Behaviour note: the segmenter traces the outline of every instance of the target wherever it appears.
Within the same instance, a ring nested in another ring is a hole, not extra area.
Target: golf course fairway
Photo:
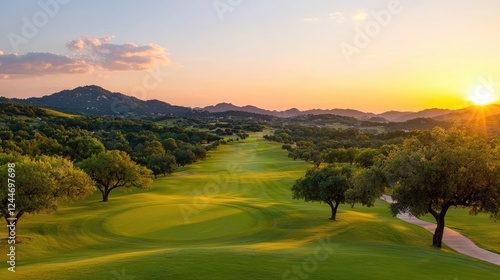
[[[462,279],[500,279],[500,267],[459,254],[448,248],[436,249],[431,246],[432,235],[424,229],[407,223],[391,216],[386,203],[379,201],[372,207],[341,205],[336,221],[328,220],[330,208],[326,205],[293,200],[290,188],[294,181],[305,173],[310,164],[289,159],[279,144],[262,139],[263,133],[258,133],[245,140],[221,146],[209,152],[206,160],[181,168],[172,175],[158,178],[150,191],[112,192],[108,203],[102,203],[98,192],[88,199],[60,207],[55,214],[26,215],[20,220],[17,232],[21,243],[16,245],[16,273],[8,271],[7,256],[6,230],[1,232],[1,261],[0,279],[107,279],[125,280],[156,279]]]

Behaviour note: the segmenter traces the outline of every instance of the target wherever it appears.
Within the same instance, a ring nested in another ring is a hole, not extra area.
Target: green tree
[[[500,205],[500,150],[491,148],[484,136],[468,135],[463,131],[453,130],[447,133],[443,130],[437,128],[431,131],[422,132],[419,136],[405,140],[403,147],[391,153],[385,164],[387,178],[393,187],[392,195],[396,202],[390,206],[394,215],[399,213],[406,212],[418,217],[429,213],[435,218],[437,225],[433,238],[433,246],[441,248],[445,222],[445,216],[450,207],[467,207],[472,215],[481,212],[491,213],[493,217],[498,217]]]
[[[147,167],[152,171],[156,180],[157,176],[157,175],[162,174],[164,175],[172,173],[175,169],[176,165],[176,160],[175,158],[172,154],[168,153],[163,155],[158,154],[154,154],[148,157]]]
[[[93,183],[90,177],[82,170],[74,167],[71,161],[58,157],[41,156],[36,159],[31,159],[25,156],[15,156],[11,154],[0,154],[0,176],[2,183],[0,191],[0,213],[6,220],[8,225],[14,217],[17,225],[21,217],[26,213],[33,214],[45,212],[52,212],[57,210],[59,201],[71,201],[84,198],[91,195],[94,190]],[[10,206],[15,203],[15,211],[9,210]],[[9,191],[15,189],[15,195],[11,195]]]
[[[7,128],[9,127],[1,127],[0,130],[0,139],[3,140],[12,140],[14,138],[14,134]]]
[[[199,144],[197,144],[193,146],[192,151],[195,155],[197,159],[205,159],[207,154],[207,150],[201,145]]]
[[[165,155],[165,150],[160,142],[156,140],[152,140],[154,141],[149,141],[144,144],[139,144],[135,147],[135,151],[131,154],[134,160],[142,165],[148,165],[148,158],[153,155]]]
[[[35,140],[37,141],[38,149],[39,149],[41,154],[46,155],[62,155],[62,153],[64,149],[62,145],[58,143],[59,142],[55,139],[47,137],[44,135],[39,133],[35,133]]]
[[[298,150],[294,150],[288,153],[288,157],[293,159],[294,160],[298,159],[299,158],[300,158],[299,152],[301,151]]]
[[[339,205],[346,202],[346,192],[350,187],[349,179],[351,171],[347,167],[329,166],[320,169],[318,168],[309,169],[306,173],[305,177],[298,179],[292,187],[293,199],[303,199],[306,201],[323,202],[329,205],[331,209],[331,220],[335,220],[337,211]]]
[[[326,162],[331,163],[337,163],[346,162],[349,160],[347,156],[347,150],[344,148],[340,148],[338,149],[330,149],[325,152],[324,156],[323,156]]]
[[[58,155],[62,154],[63,146],[59,144],[57,140],[49,138],[44,135],[39,133],[35,133],[35,138],[27,140],[25,139],[21,140],[19,146],[23,149],[24,153],[29,156],[34,157],[41,155]]]
[[[122,131],[120,130],[114,130],[109,133],[107,133],[103,131],[99,131],[99,133],[97,134],[104,135],[108,134],[108,137],[106,138],[101,137],[101,140],[106,149],[111,150],[119,150],[124,151],[129,153],[133,150],[132,149],[129,142],[125,137]]]
[[[352,165],[355,159],[359,153],[360,152],[359,149],[355,148],[348,148],[346,152],[346,156],[349,163]]]
[[[180,166],[185,166],[186,164],[190,164],[196,162],[196,156],[191,150],[187,149],[183,149],[177,148],[178,149],[174,150],[173,155],[175,156],[177,164]]]
[[[93,137],[89,136],[79,136],[75,138],[68,141],[66,148],[67,153],[72,160],[79,161],[83,160],[90,157],[94,154],[98,154],[104,151],[105,149],[104,145],[97,139]]]
[[[242,131],[243,132],[240,132],[236,135],[243,140],[244,140],[250,135],[246,133]]]
[[[381,154],[381,152],[375,149],[366,149],[362,151],[355,157],[355,162],[360,166],[366,168],[370,167],[370,166],[374,165],[376,157]]]
[[[178,148],[177,144],[175,140],[176,139],[170,138],[166,138],[168,139],[165,139],[161,142],[163,146],[166,151],[173,151]]]
[[[350,189],[346,192],[347,201],[353,204],[356,203],[361,203],[362,205],[370,207],[374,205],[375,202],[385,191],[387,184],[386,178],[382,168],[377,164],[369,168],[364,168],[360,169],[352,176],[351,181],[352,185]]]
[[[292,145],[288,144],[283,144],[282,147],[282,149],[288,150],[290,152],[294,150],[294,147]]]
[[[166,151],[165,150],[160,142],[156,140],[152,140],[145,143],[145,144],[140,152],[143,154],[147,155],[158,154],[160,155],[165,154]]]
[[[9,140],[5,140],[1,142],[3,149],[5,153],[15,153],[22,154],[23,152],[23,150],[18,146],[17,146],[15,141]]]
[[[82,161],[78,166],[84,170],[95,182],[97,187],[102,194],[103,202],[107,202],[111,191],[118,188],[130,189],[134,187],[142,189],[149,189],[152,184],[152,171],[135,163],[125,152],[121,151],[113,150],[94,155],[89,158]]]

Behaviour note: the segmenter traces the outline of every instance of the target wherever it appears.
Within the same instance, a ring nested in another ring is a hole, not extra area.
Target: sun
[[[476,105],[483,106],[491,104],[496,101],[498,100],[495,90],[492,88],[484,85],[480,85],[475,88],[475,89],[473,94],[469,97],[469,101]]]

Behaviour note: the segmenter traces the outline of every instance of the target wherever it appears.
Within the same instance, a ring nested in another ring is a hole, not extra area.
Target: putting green
[[[107,218],[104,222],[104,229],[116,235],[152,240],[165,241],[176,241],[205,240],[226,237],[230,236],[234,238],[254,230],[259,223],[259,213],[255,210],[241,209],[234,206],[226,205],[200,204],[170,204],[166,205],[156,205],[125,211]]]

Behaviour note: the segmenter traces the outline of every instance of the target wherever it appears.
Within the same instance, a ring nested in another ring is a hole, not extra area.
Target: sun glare
[[[473,104],[482,106],[490,104],[496,101],[497,97],[494,90],[488,87],[483,85],[479,85],[479,86],[475,88],[474,92],[469,98],[469,102],[470,100]]]

